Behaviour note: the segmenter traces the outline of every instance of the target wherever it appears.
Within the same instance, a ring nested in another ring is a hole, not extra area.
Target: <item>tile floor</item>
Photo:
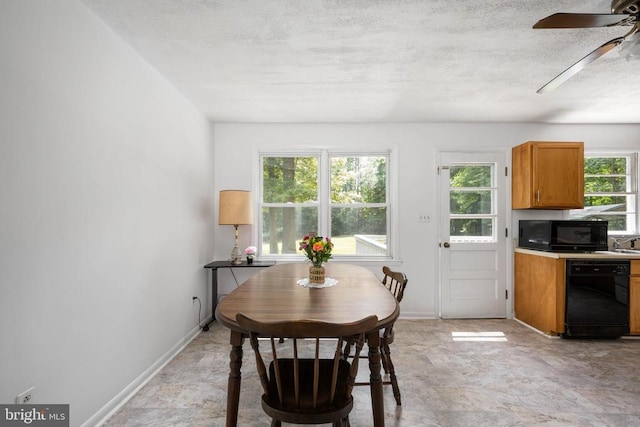
[[[384,386],[386,425],[400,427],[429,426],[640,426],[640,340],[571,340],[549,339],[513,320],[399,320],[396,325],[396,341],[392,351],[403,399],[401,408],[396,406],[390,386]],[[228,331],[214,322],[210,331],[202,333],[107,422],[105,426],[224,426],[228,367]],[[270,426],[270,421],[263,413],[260,404],[261,389],[257,378],[251,348],[245,343],[239,426]],[[368,427],[372,425],[368,387],[356,387],[354,408],[350,418],[352,427]],[[363,363],[359,372],[367,377],[368,365]],[[494,333],[486,337],[478,333]]]

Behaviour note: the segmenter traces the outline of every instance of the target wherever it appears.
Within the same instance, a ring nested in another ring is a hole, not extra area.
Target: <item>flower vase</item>
[[[253,264],[253,257],[249,256],[247,258],[247,264]]]
[[[325,267],[319,266],[313,266],[309,267],[309,283],[320,284],[324,284],[325,282]]]

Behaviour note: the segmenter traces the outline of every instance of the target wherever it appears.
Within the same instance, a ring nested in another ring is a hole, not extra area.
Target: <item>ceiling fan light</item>
[[[640,32],[634,32],[634,33],[625,38],[625,40],[620,44],[619,49],[619,54],[628,61],[633,60],[640,59]]]

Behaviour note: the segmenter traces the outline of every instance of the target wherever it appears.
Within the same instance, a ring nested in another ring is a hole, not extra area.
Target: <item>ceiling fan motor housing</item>
[[[613,0],[611,6],[612,13],[619,14],[623,14],[636,15],[640,13],[640,0]]]

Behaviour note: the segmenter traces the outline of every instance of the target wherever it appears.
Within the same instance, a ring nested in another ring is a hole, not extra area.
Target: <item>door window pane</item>
[[[494,233],[496,217],[495,200],[497,189],[494,184],[494,164],[458,164],[450,166],[450,190],[449,194],[450,212],[450,238],[452,242],[467,242],[478,241],[476,237],[483,237],[482,241],[495,238]]]
[[[455,237],[478,236],[489,237],[493,236],[493,219],[453,218],[450,222],[450,237]]]
[[[454,165],[450,167],[450,175],[451,187],[492,187],[492,166],[488,165]]]
[[[460,191],[452,190],[450,193],[450,210],[451,214],[490,214],[492,211],[492,195],[491,190],[468,191]]]

